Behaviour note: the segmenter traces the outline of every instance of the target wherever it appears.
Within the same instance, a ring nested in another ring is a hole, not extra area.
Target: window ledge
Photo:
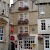
[[[34,45],[37,43],[32,43]]]
[[[0,41],[0,43],[7,43],[4,41]]]

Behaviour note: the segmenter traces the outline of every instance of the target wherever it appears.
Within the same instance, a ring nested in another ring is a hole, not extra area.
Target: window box
[[[23,33],[25,34],[21,33],[17,35],[18,39],[21,40],[23,39],[21,38],[27,37],[30,35],[27,33]]]
[[[18,10],[28,10],[29,9],[28,6],[24,6],[26,7],[19,7]]]
[[[24,21],[23,20],[19,20],[18,23],[19,24],[24,24]]]
[[[19,40],[22,40],[22,36],[24,36],[22,34],[18,34],[17,36]]]
[[[30,35],[28,33],[24,33],[23,36],[24,37],[26,37]]]
[[[20,20],[19,19],[18,24],[28,24],[29,20],[28,22],[28,19],[24,19],[26,20]]]
[[[24,22],[26,24],[28,24],[29,21],[27,20],[29,19],[25,19]]]

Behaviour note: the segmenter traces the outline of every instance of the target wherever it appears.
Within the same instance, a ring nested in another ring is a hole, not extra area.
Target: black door
[[[15,50],[15,45],[12,41],[11,44],[11,50]]]

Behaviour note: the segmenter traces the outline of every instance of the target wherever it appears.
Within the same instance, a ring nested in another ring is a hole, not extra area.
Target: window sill
[[[31,44],[36,45],[36,43],[33,43]]]
[[[0,39],[0,43],[7,43],[5,41],[1,41]]]

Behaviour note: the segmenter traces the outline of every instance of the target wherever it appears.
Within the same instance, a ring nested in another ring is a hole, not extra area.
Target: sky
[[[13,2],[13,0],[10,0],[10,4],[14,3]]]

